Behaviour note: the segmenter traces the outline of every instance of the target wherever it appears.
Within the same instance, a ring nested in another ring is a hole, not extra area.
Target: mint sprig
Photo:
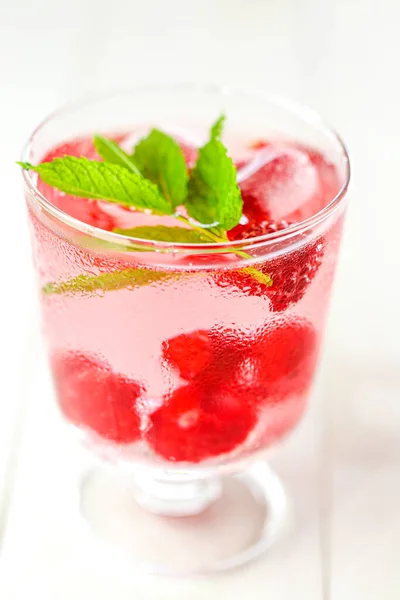
[[[67,156],[34,166],[27,162],[19,163],[24,169],[35,170],[45,183],[71,195],[115,203],[160,215],[171,215],[187,227],[147,226],[115,231],[124,235],[144,239],[186,244],[199,243],[224,243],[228,241],[227,232],[238,224],[241,216],[243,203],[236,179],[236,168],[221,139],[225,116],[222,115],[211,127],[209,141],[200,149],[196,164],[189,175],[182,150],[175,139],[154,128],[148,136],[140,140],[130,155],[114,141],[99,135],[94,136],[94,144],[103,162],[95,161],[82,157]],[[129,270],[96,276],[79,276],[71,280],[49,284],[43,288],[44,294],[102,290],[109,290],[148,284],[152,281],[148,274],[157,272],[144,269]],[[272,285],[272,279],[252,266],[241,269],[268,287]],[[244,258],[252,258],[249,254],[233,247],[230,251]],[[184,206],[190,219],[175,210],[180,206]]]

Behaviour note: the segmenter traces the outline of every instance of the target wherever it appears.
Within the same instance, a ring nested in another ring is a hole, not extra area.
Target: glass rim
[[[97,102],[135,93],[146,93],[167,91],[174,92],[187,92],[194,91],[218,94],[222,96],[240,96],[259,99],[281,108],[294,116],[324,132],[340,148],[344,167],[344,179],[336,195],[320,210],[310,217],[281,230],[242,240],[204,243],[181,243],[137,238],[102,229],[84,222],[70,215],[57,207],[39,191],[30,171],[21,169],[24,182],[37,204],[46,210],[55,218],[73,229],[96,238],[128,249],[138,247],[160,252],[181,251],[188,253],[212,253],[232,249],[248,249],[291,238],[305,230],[315,227],[336,211],[347,191],[350,183],[351,173],[349,154],[341,137],[323,119],[318,112],[289,98],[257,88],[228,86],[209,84],[175,83],[173,84],[149,84],[112,91],[87,94],[64,104],[49,114],[36,126],[23,147],[20,160],[27,163],[36,136],[42,128],[54,119],[81,107]]]

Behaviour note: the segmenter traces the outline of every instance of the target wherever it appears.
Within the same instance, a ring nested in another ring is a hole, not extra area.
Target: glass
[[[131,238],[108,231],[114,208],[88,221],[77,212],[68,215],[31,173],[23,172],[31,228],[34,259],[39,281],[44,325],[56,395],[63,415],[82,441],[102,463],[81,482],[81,508],[87,523],[115,552],[118,561],[130,560],[162,573],[191,573],[224,569],[245,563],[272,544],[284,523],[286,501],[283,485],[264,460],[269,448],[282,439],[295,427],[305,411],[319,350],[341,234],[349,172],[348,156],[340,140],[310,111],[270,95],[213,87],[169,86],[142,89],[101,97],[70,106],[52,115],[35,130],[23,154],[23,161],[39,162],[55,145],[99,131],[119,136],[133,131],[137,137],[151,123],[180,135],[188,131],[196,143],[221,111],[228,115],[226,136],[229,146],[241,140],[282,138],[319,152],[335,167],[340,184],[321,210],[284,229],[253,238],[217,244],[188,245]],[[267,290],[254,278],[254,270],[273,273],[281,288]],[[287,301],[293,274],[295,264],[297,297]],[[250,175],[246,168],[238,170],[238,180],[243,182]],[[83,200],[86,211],[95,205]],[[149,543],[148,536],[154,536],[158,543]],[[306,261],[312,249],[313,264]]]

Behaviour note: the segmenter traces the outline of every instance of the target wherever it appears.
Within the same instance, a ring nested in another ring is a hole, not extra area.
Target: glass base
[[[154,479],[144,473],[136,477],[133,483],[121,474],[98,470],[89,473],[81,484],[81,511],[92,532],[96,534],[111,554],[110,559],[120,567],[127,563],[130,570],[136,566],[138,570],[167,575],[190,575],[221,571],[239,566],[253,559],[270,547],[281,531],[286,516],[286,496],[280,480],[265,462],[258,462],[243,472],[223,479],[198,480],[168,476]]]

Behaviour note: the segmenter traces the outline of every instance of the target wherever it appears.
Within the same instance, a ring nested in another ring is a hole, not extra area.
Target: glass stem
[[[154,476],[145,472],[139,472],[134,479],[134,491],[136,501],[145,509],[159,515],[175,517],[181,517],[199,514],[218,499],[221,494],[222,488],[219,479],[194,479],[186,474],[180,476],[175,473],[171,475],[167,472]]]

